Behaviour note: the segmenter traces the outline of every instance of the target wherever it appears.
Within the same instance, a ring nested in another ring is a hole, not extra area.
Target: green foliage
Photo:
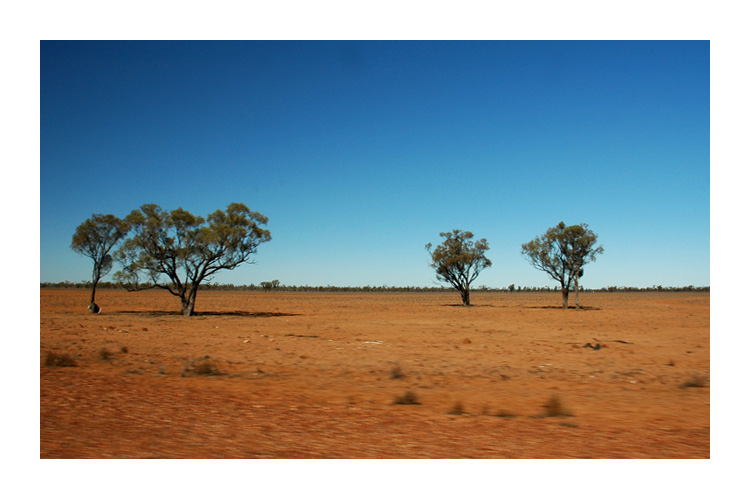
[[[473,232],[456,230],[439,234],[444,238],[443,242],[432,250],[432,243],[428,243],[425,248],[431,255],[432,261],[430,265],[436,272],[438,279],[447,283],[460,292],[464,305],[470,305],[469,293],[471,284],[478,276],[481,271],[493,264],[484,254],[490,249],[486,239],[481,239],[475,242]]]
[[[282,292],[313,292],[336,293],[444,293],[451,292],[454,290],[441,287],[433,286],[429,287],[409,286],[341,286],[281,285],[276,290]],[[622,292],[632,293],[639,292],[659,292],[672,293],[676,292],[695,293],[710,293],[710,286],[697,286],[690,285],[681,287],[663,286],[638,287],[624,286],[606,286],[598,288],[586,288],[586,292],[599,292],[603,293]],[[262,289],[260,285],[250,284],[213,283],[205,282],[201,288],[216,291],[256,291]],[[40,289],[91,289],[91,281],[74,282],[68,281],[55,282],[40,282]],[[559,292],[558,288],[514,285],[513,292],[538,293]],[[474,292],[500,293],[510,292],[510,286],[506,288],[481,287],[474,289]],[[123,284],[115,282],[100,281],[97,286],[98,289],[121,289]]]
[[[113,262],[111,253],[115,246],[127,235],[129,228],[128,223],[113,215],[92,214],[92,217],[78,226],[72,238],[71,247],[77,253],[87,256],[93,260],[92,284],[92,291],[90,303],[94,304],[96,287],[101,277],[111,271]]]
[[[114,247],[128,232],[128,224],[114,215],[93,214],[91,218],[85,221],[78,226],[72,238],[71,248],[78,253],[91,258],[100,265],[101,276],[111,270],[112,258],[106,259]]]
[[[260,244],[271,239],[270,232],[260,226],[267,224],[268,220],[264,215],[249,210],[244,204],[231,203],[225,211],[218,210],[205,218],[193,215],[181,208],[168,212],[153,204],[147,204],[132,212],[126,219],[132,227],[133,235],[124,242],[116,257],[123,262],[123,270],[116,274],[117,279],[128,289],[133,291],[155,287],[165,289],[181,299],[184,315],[192,315],[197,291],[200,285],[222,269],[231,270],[243,263],[248,263]]]
[[[271,281],[264,281],[260,283],[260,285],[264,290],[268,291],[270,290],[279,288],[280,284],[280,280],[275,280]]]
[[[578,280],[583,276],[583,266],[596,260],[596,256],[604,251],[602,246],[596,246],[598,236],[584,224],[567,226],[561,221],[557,226],[549,228],[544,235],[537,237],[531,241],[522,245],[522,252],[534,267],[545,272],[560,284],[563,295],[563,307],[567,309],[567,298],[571,285],[575,284],[577,290]]]

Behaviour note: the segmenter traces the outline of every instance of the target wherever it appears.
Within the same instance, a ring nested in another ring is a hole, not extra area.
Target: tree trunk
[[[562,288],[563,308],[563,309],[567,309],[568,308],[568,304],[569,290],[563,286]]]
[[[461,294],[462,300],[464,306],[470,306],[470,292],[468,286],[465,290],[461,290]]]
[[[99,308],[96,304],[95,301],[95,296],[96,288],[98,281],[99,280],[94,280],[92,283],[92,289],[91,293],[90,304],[88,308],[92,313],[98,313],[100,309]]]
[[[197,287],[194,287],[186,291],[186,293],[181,296],[182,308],[182,315],[186,317],[192,316],[194,313],[194,308],[197,291]]]

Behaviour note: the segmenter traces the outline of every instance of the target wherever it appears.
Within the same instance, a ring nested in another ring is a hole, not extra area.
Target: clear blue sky
[[[588,223],[606,250],[586,271],[584,286],[710,285],[710,42],[42,42],[40,46],[40,281],[89,281],[92,262],[69,248],[75,227],[96,212],[123,216],[147,202],[169,209],[181,207],[201,216],[237,201],[268,216],[273,241],[260,246],[255,264],[218,274],[216,281],[246,284],[275,279],[296,285],[433,285],[436,281],[424,245],[440,242],[439,233],[458,228],[488,239],[493,266],[482,273],[474,286],[554,286],[554,282],[523,259],[519,247],[561,220],[569,224]]]

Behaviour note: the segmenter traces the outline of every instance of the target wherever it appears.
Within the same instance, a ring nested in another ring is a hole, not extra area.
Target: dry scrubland
[[[96,294],[103,314],[87,313],[89,290],[40,290],[40,457],[47,458],[708,458],[710,454],[709,331],[710,297],[709,293],[610,293],[581,295],[585,311],[561,310],[559,294],[473,293],[471,308],[460,307],[458,294],[345,294],[206,291],[198,294],[195,318],[179,316],[179,301],[164,291],[133,293],[102,289]]]

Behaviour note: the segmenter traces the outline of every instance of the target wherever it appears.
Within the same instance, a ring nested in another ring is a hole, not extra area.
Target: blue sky
[[[76,226],[96,212],[123,216],[147,202],[169,209],[181,207],[201,216],[239,201],[268,216],[273,241],[260,246],[255,264],[218,274],[216,281],[246,284],[274,279],[296,285],[435,285],[424,244],[440,242],[439,233],[458,228],[488,239],[493,266],[482,273],[474,286],[551,286],[555,283],[523,259],[519,246],[559,222],[589,224],[606,250],[586,271],[584,286],[710,285],[710,42],[379,42],[41,42],[40,56],[40,280],[46,282],[89,280],[91,262],[68,248]]]

